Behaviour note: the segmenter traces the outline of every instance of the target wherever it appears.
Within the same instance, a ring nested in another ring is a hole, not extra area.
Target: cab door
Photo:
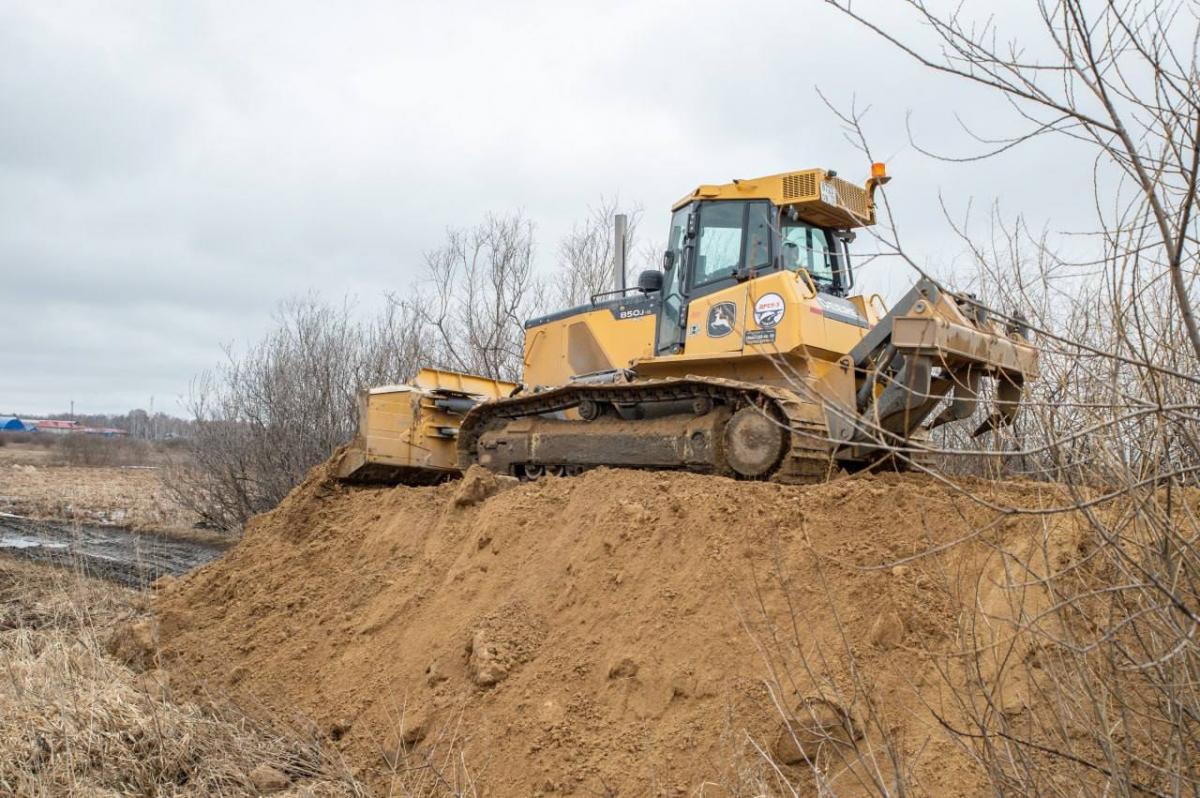
[[[690,354],[713,354],[739,352],[745,348],[745,335],[751,311],[748,301],[750,281],[771,269],[771,204],[765,201],[715,201],[702,203],[694,266],[690,276],[687,298],[689,303],[686,350]]]
[[[690,213],[681,220],[677,211],[672,228],[672,242],[679,235],[679,245],[668,252],[679,252],[678,263],[667,276],[656,339],[656,354],[663,355],[687,352],[693,354],[739,351],[743,348],[746,317],[746,282],[772,268],[771,251],[771,204],[765,201],[717,200],[694,204]]]
[[[685,290],[695,248],[694,244],[698,220],[698,209],[691,205],[676,211],[672,218],[669,243],[664,265],[666,269],[661,307],[657,315],[654,351],[656,355],[678,354],[683,350],[687,315]]]

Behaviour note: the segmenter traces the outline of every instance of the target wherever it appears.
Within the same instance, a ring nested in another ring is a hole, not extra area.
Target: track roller
[[[788,431],[786,427],[759,408],[751,405],[742,408],[733,414],[725,428],[723,438],[725,460],[739,476],[750,478],[762,477],[774,470],[788,450]]]

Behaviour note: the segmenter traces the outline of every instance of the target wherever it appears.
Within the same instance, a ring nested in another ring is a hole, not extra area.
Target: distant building
[[[65,434],[82,430],[76,422],[63,420],[30,420],[26,423],[35,425],[36,431],[54,434]]]
[[[75,433],[96,435],[106,437],[115,437],[129,435],[126,430],[108,427],[88,427],[80,425],[77,421],[52,419],[28,419],[24,420],[10,416],[0,416],[0,431],[25,432],[39,432],[53,434],[66,434]]]
[[[114,428],[99,428],[83,427],[76,430],[84,433],[106,437],[124,436],[128,434],[126,430]]]

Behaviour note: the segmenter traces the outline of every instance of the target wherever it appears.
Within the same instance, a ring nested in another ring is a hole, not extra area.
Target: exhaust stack
[[[623,292],[626,288],[626,243],[627,215],[617,213],[614,217],[614,257],[613,290]]]

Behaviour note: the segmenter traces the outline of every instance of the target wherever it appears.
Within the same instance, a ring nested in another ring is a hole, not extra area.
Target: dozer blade
[[[411,384],[376,387],[363,392],[359,399],[359,428],[355,439],[340,454],[334,464],[335,476],[346,481],[392,484],[432,484],[459,474],[456,441],[462,416],[480,402],[508,396],[517,388],[515,384],[479,376],[433,369],[422,369]]]

